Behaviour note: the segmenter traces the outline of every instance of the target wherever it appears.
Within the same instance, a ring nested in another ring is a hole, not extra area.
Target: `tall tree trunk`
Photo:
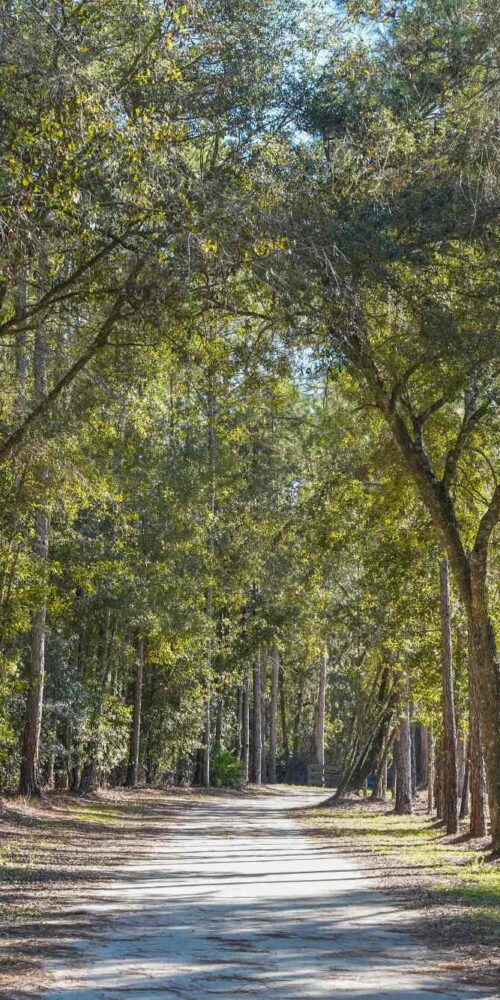
[[[486,820],[486,787],[484,761],[482,747],[481,720],[481,699],[476,658],[471,636],[469,636],[468,676],[469,696],[469,775],[470,797],[470,834],[475,837],[484,837],[487,831]]]
[[[433,734],[432,725],[427,728],[427,786],[428,808],[428,813],[432,815],[434,804],[435,763],[434,737]]]
[[[417,754],[416,741],[417,737],[416,730],[416,724],[411,720],[413,713],[413,704],[410,707],[410,728],[411,750],[411,776],[412,798],[413,800],[416,796],[417,792]]]
[[[213,369],[208,372],[207,401],[207,451],[209,480],[208,527],[208,543],[210,572],[213,576],[215,570],[215,536],[216,496],[216,466],[217,438],[216,427],[217,405],[215,390],[215,373]],[[207,603],[207,614],[209,621],[209,629],[207,653],[207,687],[205,705],[204,738],[203,783],[206,789],[210,788],[211,774],[211,710],[213,662],[213,637],[212,633],[214,614],[214,607],[213,586],[211,581],[208,586]]]
[[[445,556],[440,565],[440,596],[442,655],[442,703],[443,725],[443,751],[442,768],[444,819],[448,835],[458,833],[458,781],[457,736],[454,695],[451,625],[448,560]]]
[[[19,789],[20,794],[28,796],[40,794],[40,783],[38,769],[43,704],[45,669],[46,605],[45,590],[48,572],[49,542],[49,516],[43,498],[35,514],[35,536],[33,549],[38,568],[39,578],[42,582],[42,592],[38,600],[39,605],[32,618],[30,634],[30,656],[27,682],[28,688],[22,744]],[[35,336],[34,359],[34,374],[35,394],[37,401],[41,400],[46,394],[45,345],[41,330],[37,329]],[[47,469],[39,469],[38,479],[42,492],[47,478]]]
[[[487,785],[493,846],[500,852],[500,664],[497,652],[493,626],[489,616],[486,574],[487,568],[487,546],[483,539],[480,545],[477,539],[470,559],[471,571],[471,613],[469,617],[469,625],[474,653],[473,660],[474,670],[478,675],[480,700],[478,708],[480,713],[480,730],[486,767]],[[497,486],[498,506],[500,511],[500,486]],[[483,524],[487,515],[483,516]]]
[[[449,451],[445,462],[444,477],[440,478],[434,473],[422,439],[422,424],[414,417],[414,437],[393,393],[388,391],[375,363],[367,338],[353,333],[349,344],[352,358],[370,382],[376,404],[387,421],[436,529],[444,543],[467,616],[472,655],[468,661],[474,672],[473,682],[478,690],[480,724],[486,767],[493,847],[500,851],[500,690],[500,668],[489,610],[487,586],[487,567],[489,547],[493,533],[500,519],[500,483],[496,484],[492,497],[480,521],[470,556],[466,552],[450,489],[457,462],[474,422],[474,409],[470,410],[470,401],[465,400],[462,427],[454,448]],[[471,759],[471,793],[477,780],[478,745]],[[476,775],[473,780],[473,758]],[[471,804],[471,820],[474,811]]]
[[[435,753],[435,774],[434,791],[436,815],[438,819],[444,820],[444,794],[443,771],[443,745],[441,740],[436,744]]]
[[[373,798],[379,800],[385,800],[388,786],[388,756],[394,737],[394,732],[392,729],[392,722],[388,721],[384,725],[384,729],[381,742],[381,748],[376,768],[373,794]]]
[[[235,755],[239,761],[243,759],[243,744],[242,740],[243,730],[243,688],[240,684],[237,689],[236,702],[235,751]]]
[[[259,652],[255,658],[253,666],[253,742],[254,757],[253,764],[253,779],[256,784],[262,784],[262,700],[261,677],[261,661]]]
[[[210,756],[211,724],[211,707],[210,686],[209,684],[207,695],[205,701],[205,714],[203,740],[204,744],[203,753],[203,784],[206,789],[210,788],[211,773]]]
[[[299,679],[299,683],[294,718],[293,722],[292,747],[293,756],[297,757],[299,750],[299,746],[301,725],[303,708],[305,681],[305,675],[303,672]]]
[[[284,681],[283,666],[281,663],[279,674],[279,688],[280,710],[280,714],[283,752],[285,768],[285,774],[287,777],[290,757],[286,704],[286,695]]]
[[[214,745],[214,749],[218,751],[221,749],[222,741],[222,726],[223,720],[224,702],[221,694],[218,694],[216,704],[217,705],[215,722]]]
[[[269,780],[271,784],[276,783],[277,732],[278,684],[279,686],[279,652],[276,646],[273,646],[271,653],[271,695],[269,719]]]
[[[461,792],[460,811],[459,815],[460,819],[464,819],[469,813],[470,808],[469,787],[470,763],[470,745],[468,740],[465,746],[465,762]]]
[[[244,777],[245,783],[248,783],[250,775],[250,686],[249,673],[247,672],[244,679],[242,697],[242,758],[244,766]]]
[[[396,740],[396,756],[397,778],[395,808],[396,815],[412,814],[411,753],[410,712],[408,699],[405,703],[404,710],[399,722]]]
[[[91,738],[88,742],[86,747],[85,758],[81,773],[78,791],[83,794],[88,794],[96,791],[99,783],[97,767],[97,742],[95,738]]]
[[[138,776],[141,729],[141,718],[144,660],[144,639],[138,638],[136,644],[136,669],[134,685],[134,696],[132,722],[130,743],[129,760],[127,772],[127,787],[136,787]]]
[[[265,665],[261,660],[261,711],[262,753],[261,774],[262,782],[267,782],[267,758],[266,745],[268,738],[268,706],[264,694],[266,684]]]
[[[421,726],[420,743],[420,753],[421,775],[422,788],[427,788],[428,774],[428,754],[429,750],[428,743],[429,731],[427,726]]]
[[[316,714],[315,737],[315,751],[316,763],[321,766],[321,785],[324,786],[325,782],[324,768],[325,766],[325,719],[326,697],[327,657],[326,648],[325,648],[320,659],[319,668],[319,680],[318,697]]]

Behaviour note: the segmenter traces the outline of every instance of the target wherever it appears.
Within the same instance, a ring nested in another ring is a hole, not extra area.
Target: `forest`
[[[390,801],[398,815],[410,814],[419,788],[451,834],[468,815],[471,833],[500,850],[500,533],[500,341],[498,325],[498,13],[492,0],[210,0],[2,0],[0,21],[0,790],[35,798],[49,788],[89,793],[103,786],[169,785],[230,786],[328,781],[337,798],[352,792]]]

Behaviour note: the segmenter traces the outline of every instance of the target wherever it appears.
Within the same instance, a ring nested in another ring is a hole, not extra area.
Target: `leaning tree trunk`
[[[411,755],[410,712],[408,700],[406,701],[403,713],[400,719],[396,739],[396,761],[397,775],[395,809],[397,815],[412,814],[412,778]]]
[[[253,668],[253,706],[254,710],[253,715],[253,748],[254,752],[253,767],[253,779],[256,784],[262,784],[262,700],[261,677],[261,661],[259,652],[255,658]]]
[[[450,602],[448,561],[445,556],[440,565],[440,599],[442,650],[442,704],[443,726],[443,751],[442,768],[444,821],[448,835],[457,833],[459,828],[458,813],[458,782],[457,737],[454,697]]]
[[[319,684],[315,731],[315,751],[316,763],[321,766],[321,785],[324,786],[325,782],[325,776],[324,772],[325,764],[325,718],[326,694],[327,655],[325,648],[320,659],[319,668]]]
[[[276,782],[277,731],[278,686],[279,682],[279,652],[276,646],[273,646],[271,653],[271,662],[272,666],[271,679],[271,695],[269,719],[269,780],[272,785]]]
[[[136,644],[136,671],[134,685],[134,697],[130,745],[129,760],[127,772],[127,787],[136,787],[138,776],[141,729],[141,718],[143,679],[144,657],[144,639],[138,638]]]

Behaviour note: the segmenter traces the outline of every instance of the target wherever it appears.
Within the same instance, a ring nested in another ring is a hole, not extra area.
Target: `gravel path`
[[[289,810],[321,799],[320,794],[303,792],[274,797],[208,798],[191,803],[186,815],[169,834],[154,844],[151,854],[116,870],[116,879],[97,887],[92,898],[85,900],[85,910],[95,914],[95,934],[77,944],[71,955],[50,964],[55,984],[42,993],[43,1000],[136,1000],[270,997],[291,1000],[307,998],[418,1000],[453,1000],[492,997],[491,992],[458,989],[434,969],[436,960],[412,934],[414,914],[403,910],[371,887],[370,872],[357,868],[325,842],[305,835]]]

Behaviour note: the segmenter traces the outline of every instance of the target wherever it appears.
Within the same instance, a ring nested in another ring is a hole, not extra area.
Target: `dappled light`
[[[149,1000],[158,996],[200,998],[229,995],[287,997],[364,997],[425,998],[429,991],[445,1000],[458,997],[438,961],[414,935],[414,916],[372,888],[369,881],[375,875],[368,858],[347,858],[328,843],[310,838],[293,817],[295,806],[318,802],[322,794],[298,792],[284,799],[192,802],[167,837],[156,836],[148,856],[131,862],[115,873],[114,879],[85,893],[81,904],[93,928],[73,944],[74,953],[50,960],[55,983],[43,1000],[89,1000],[132,995],[140,1000]],[[63,913],[56,921],[59,939],[64,940],[68,920]]]

